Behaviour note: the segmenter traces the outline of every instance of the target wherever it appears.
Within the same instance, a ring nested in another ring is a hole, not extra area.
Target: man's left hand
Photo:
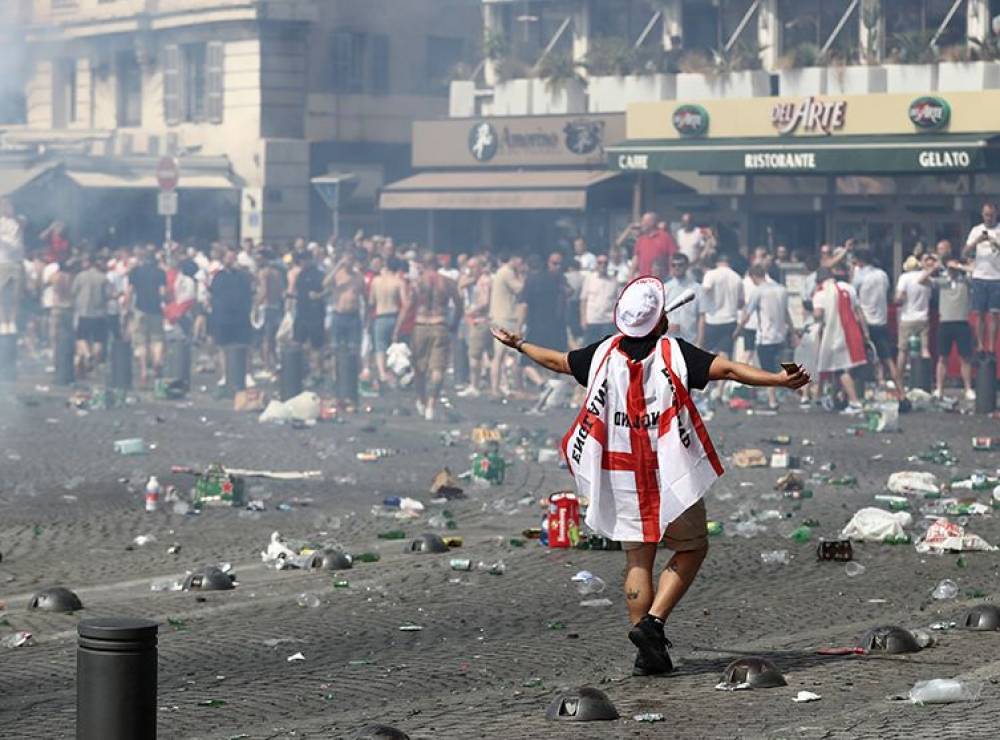
[[[518,349],[519,344],[524,340],[518,335],[510,332],[500,327],[491,327],[490,331],[495,339],[505,345],[514,349]]]
[[[785,370],[782,371],[780,385],[791,389],[796,390],[808,384],[811,379],[803,367],[799,366],[794,373],[789,373]]]

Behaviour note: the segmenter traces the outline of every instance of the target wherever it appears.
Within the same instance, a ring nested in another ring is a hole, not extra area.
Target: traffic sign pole
[[[174,194],[172,208],[163,208],[164,197],[160,198],[158,209],[165,217],[165,244],[169,244],[172,240],[172,218],[176,211],[176,196],[174,192],[179,180],[179,169],[177,159],[166,155],[159,160],[156,170],[156,176],[161,191],[161,195]]]

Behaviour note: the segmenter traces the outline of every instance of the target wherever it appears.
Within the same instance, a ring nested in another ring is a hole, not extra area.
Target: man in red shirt
[[[671,234],[658,223],[658,215],[653,212],[648,212],[642,216],[640,223],[631,225],[620,241],[632,234],[635,238],[631,278],[654,275],[659,277],[666,273],[670,257],[679,250]]]

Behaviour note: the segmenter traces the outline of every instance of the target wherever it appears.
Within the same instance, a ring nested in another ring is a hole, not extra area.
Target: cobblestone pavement
[[[538,418],[513,405],[457,401],[453,419],[431,424],[391,412],[410,407],[408,395],[375,400],[371,413],[305,430],[262,425],[197,392],[192,402],[156,402],[143,393],[132,407],[81,414],[66,405],[67,391],[40,391],[29,381],[0,398],[0,601],[0,637],[15,629],[31,630],[37,645],[0,651],[0,737],[60,738],[74,736],[75,625],[81,616],[134,615],[160,620],[159,731],[163,738],[341,738],[373,720],[397,725],[413,738],[826,737],[995,738],[1000,721],[1000,634],[941,631],[939,645],[911,656],[832,657],[815,654],[818,647],[854,645],[866,628],[885,623],[914,628],[959,618],[967,606],[997,598],[999,553],[920,557],[911,546],[857,545],[856,556],[867,572],[850,579],[840,564],[815,561],[815,543],[796,544],[786,535],[806,518],[818,520],[817,536],[835,536],[854,511],[873,502],[894,469],[932,470],[945,478],[1000,466],[998,452],[972,452],[970,436],[1000,433],[994,420],[932,411],[904,416],[902,434],[847,436],[848,418],[792,407],[776,418],[721,411],[707,425],[724,455],[787,432],[792,454],[815,458],[807,474],[832,461],[835,473],[857,475],[857,487],[814,486],[815,497],[792,503],[771,490],[780,471],[732,467],[708,496],[709,517],[724,522],[740,507],[783,512],[756,538],[713,537],[710,555],[695,586],[667,624],[678,672],[667,678],[633,678],[622,594],[623,554],[510,546],[509,539],[540,520],[537,499],[570,483],[559,465],[519,461],[511,444],[504,448],[513,465],[503,487],[467,487],[469,499],[448,504],[464,542],[460,555],[490,563],[503,558],[506,574],[450,571],[447,555],[406,555],[403,543],[378,539],[377,533],[399,526],[411,537],[428,530],[427,517],[403,522],[373,517],[370,507],[389,495],[412,495],[427,502],[427,486],[440,465],[466,470],[473,424],[498,422],[560,436],[572,417],[569,410]],[[267,499],[266,512],[210,509],[197,516],[142,512],[141,484],[150,473],[188,488],[192,479],[169,474],[171,464],[202,466],[217,460],[235,467],[323,470],[323,480],[297,483],[253,482],[250,497]],[[286,536],[335,539],[352,552],[378,551],[383,558],[346,572],[349,588],[334,588],[331,573],[277,572],[262,566],[259,555],[273,530]],[[543,710],[562,687],[597,685],[614,701],[623,719],[587,725],[546,722]],[[713,690],[727,662],[746,653],[771,657],[786,674],[788,688],[731,693]],[[986,681],[977,703],[919,707],[893,699],[921,679],[958,676]],[[240,584],[234,591],[203,594],[150,591],[151,581],[220,560],[231,562]],[[27,611],[33,591],[57,583],[75,589],[87,608],[76,616]],[[586,568],[606,579],[611,607],[583,607],[570,576]],[[905,461],[937,440],[948,441],[960,461],[955,469]],[[115,455],[112,440],[134,436],[157,446],[145,457]],[[974,516],[970,530],[1000,544],[1000,519]],[[945,576],[960,584],[958,599],[934,602],[930,591]],[[372,464],[356,461],[355,452],[370,447],[398,448],[399,454]],[[788,549],[790,564],[765,567],[760,552]],[[823,700],[805,705],[791,702],[798,690],[816,691]],[[300,608],[295,602],[302,591],[320,596],[319,608]],[[636,723],[634,713],[662,712],[664,723]],[[154,534],[157,542],[127,550],[138,534]],[[457,445],[442,446],[441,433],[460,430]],[[286,661],[301,650],[306,661]]]

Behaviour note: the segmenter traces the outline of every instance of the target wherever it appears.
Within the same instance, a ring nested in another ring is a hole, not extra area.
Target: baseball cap
[[[659,322],[663,314],[665,297],[663,284],[657,277],[648,276],[635,279],[624,288],[617,301],[614,313],[614,321],[617,328],[625,336],[639,338],[649,335]]]

